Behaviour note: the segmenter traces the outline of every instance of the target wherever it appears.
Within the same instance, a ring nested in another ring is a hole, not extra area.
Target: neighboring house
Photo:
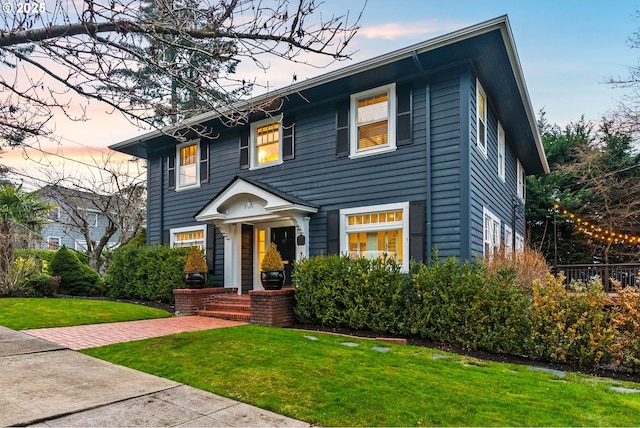
[[[91,240],[99,241],[109,223],[109,219],[96,208],[95,202],[100,196],[86,192],[57,186],[46,186],[39,191],[41,198],[48,200],[51,204],[56,206],[49,214],[41,233],[43,241],[34,242],[34,248],[57,250],[64,245],[69,249],[81,252],[87,252],[86,238],[81,228],[77,226],[84,219],[87,223],[87,229]],[[109,239],[107,247],[112,248],[118,245],[119,231]]]
[[[253,105],[278,97],[283,106],[273,115],[254,114],[247,123],[229,127],[217,113],[203,114],[188,121],[212,127],[216,138],[198,138],[182,142],[168,135],[179,128],[155,131],[114,145],[110,148],[148,160],[147,241],[178,246],[196,245],[206,250],[209,267],[217,283],[247,291],[260,288],[259,263],[270,242],[275,242],[288,264],[305,257],[339,253],[370,257],[390,255],[407,271],[410,259],[428,261],[436,248],[439,256],[470,260],[487,255],[502,245],[508,250],[525,246],[525,175],[549,172],[507,17],[504,16],[292,85],[276,94],[267,94],[252,100]]]

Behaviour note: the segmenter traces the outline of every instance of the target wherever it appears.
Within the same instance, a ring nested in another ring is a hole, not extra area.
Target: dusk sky
[[[310,67],[274,64],[267,74],[254,72],[262,80],[268,79],[271,86],[283,87],[290,83],[293,73],[297,74],[298,81],[475,24],[506,14],[509,18],[533,108],[537,112],[544,107],[549,122],[563,126],[582,117],[595,122],[614,107],[626,90],[613,88],[605,83],[609,77],[626,77],[630,66],[638,65],[640,51],[632,49],[627,41],[640,27],[636,12],[640,7],[640,2],[617,0],[420,0],[368,0],[360,23],[361,28],[351,45],[352,50],[356,51],[351,60],[322,69]],[[54,118],[61,146],[47,150],[58,150],[64,157],[99,156],[91,147],[104,150],[107,146],[146,132],[130,124],[118,114],[105,114],[106,108],[92,102],[89,122],[71,123],[63,118]],[[354,17],[362,7],[363,1],[347,0],[327,0],[321,9],[339,13],[348,8]],[[40,167],[32,162],[22,162],[22,155],[15,151],[2,154],[1,163],[20,167],[25,174],[31,174]],[[66,161],[65,168],[72,170],[72,165]]]

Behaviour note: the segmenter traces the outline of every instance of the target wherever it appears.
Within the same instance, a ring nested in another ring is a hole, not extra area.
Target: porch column
[[[241,249],[239,235],[239,231],[240,229],[237,224],[219,224],[217,226],[224,238],[224,288],[234,288],[238,287],[240,295],[241,289],[239,286],[241,278],[240,277],[240,263]]]

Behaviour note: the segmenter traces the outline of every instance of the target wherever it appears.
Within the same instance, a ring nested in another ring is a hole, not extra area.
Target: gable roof
[[[339,69],[242,102],[230,107],[230,111],[235,111],[271,100],[275,97],[287,97],[287,104],[312,102],[316,99],[326,98],[326,93],[351,93],[355,80],[353,76],[358,75],[357,82],[361,84],[387,77],[392,80],[397,76],[427,72],[471,59],[472,63],[482,82],[483,88],[504,122],[506,132],[512,142],[516,153],[528,174],[542,174],[550,171],[537,127],[537,122],[529,97],[508,18],[504,15],[499,17]],[[212,121],[221,117],[219,112],[207,112],[188,119],[177,125],[150,132],[109,146],[114,150],[145,158],[148,152],[163,144],[176,143],[170,134],[185,127]]]

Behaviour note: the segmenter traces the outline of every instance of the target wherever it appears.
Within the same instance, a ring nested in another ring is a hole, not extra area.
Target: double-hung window
[[[178,146],[178,177],[177,188],[182,188],[198,185],[198,141],[191,141],[189,142]]]
[[[498,165],[497,170],[499,178],[505,181],[505,163],[506,141],[505,132],[503,128],[501,123],[498,123]]]
[[[364,156],[389,151],[396,150],[396,92],[395,83],[351,95],[351,126],[350,130],[351,136],[350,140],[351,144],[350,151],[351,157]]]
[[[487,157],[487,100],[486,95],[478,79],[476,81],[476,138],[477,148]]]
[[[505,254],[509,255],[512,253],[513,249],[513,232],[510,226],[505,225],[504,228],[504,242]]]
[[[270,118],[251,124],[252,158],[252,168],[257,168],[274,165],[282,163],[283,158],[282,154],[281,123],[281,116],[276,119]]]
[[[500,247],[500,229],[501,225],[498,217],[485,207],[483,211],[484,224],[483,229],[483,239],[484,243],[483,254],[484,257],[489,257]]]
[[[347,253],[352,257],[364,257],[373,259],[387,257],[392,258],[401,265],[403,270],[408,270],[408,259],[407,255],[409,234],[408,227],[408,203],[401,203],[346,209],[340,211],[341,218],[342,252]]]

